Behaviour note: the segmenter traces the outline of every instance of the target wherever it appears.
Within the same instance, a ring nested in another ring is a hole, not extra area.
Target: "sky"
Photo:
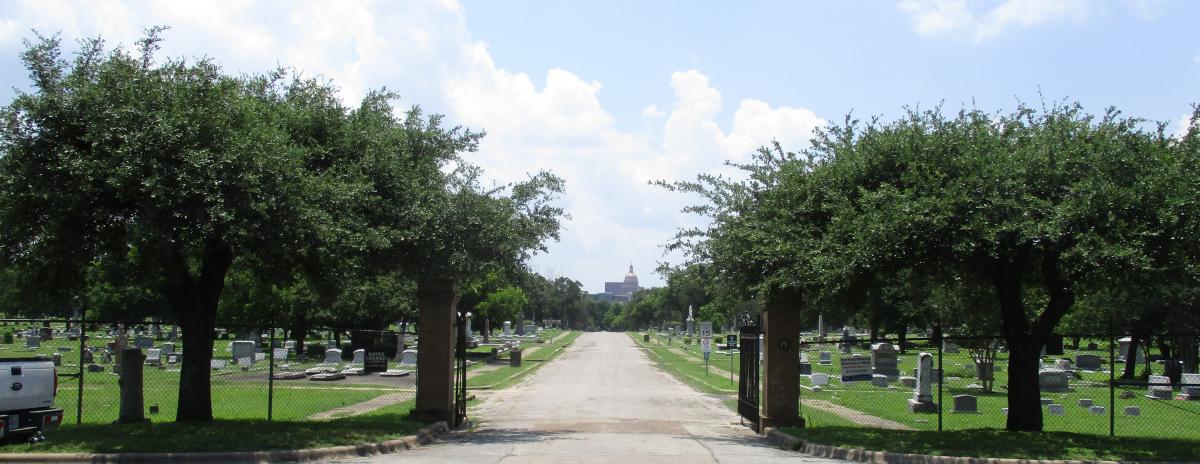
[[[465,155],[499,186],[548,169],[566,179],[566,193],[558,202],[571,217],[563,223],[562,238],[529,262],[532,269],[552,278],[564,276],[580,281],[586,291],[601,292],[605,281],[620,281],[632,263],[643,287],[664,285],[654,269],[661,263],[679,264],[684,258],[662,249],[678,229],[704,223],[679,209],[695,200],[649,184],[656,180],[689,180],[702,173],[736,174],[724,163],[746,161],[756,148],[777,140],[788,151],[804,150],[814,129],[847,116],[895,118],[907,107],[1009,111],[1019,103],[1072,100],[1097,114],[1110,106],[1179,131],[1200,98],[1200,2],[1181,0],[992,0],[988,1],[920,0],[856,2],[576,1],[421,0],[376,2],[335,1],[34,1],[0,1],[0,80],[0,103],[28,85],[28,77],[17,56],[31,33],[60,34],[71,51],[77,39],[101,36],[110,44],[131,47],[149,26],[169,26],[160,56],[213,59],[229,73],[261,73],[282,65],[332,81],[352,106],[369,90],[385,87],[400,94],[399,109],[419,104],[425,111],[444,114],[448,122],[488,132],[477,152]]]

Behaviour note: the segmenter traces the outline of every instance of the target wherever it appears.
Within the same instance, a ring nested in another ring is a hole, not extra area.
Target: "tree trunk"
[[[1007,431],[1041,431],[1043,427],[1043,421],[1039,380],[1039,372],[1041,343],[1027,343],[1010,344],[1008,383],[1008,399],[1009,411],[1007,417]]]
[[[146,358],[139,348],[123,350],[122,357],[125,361],[120,368],[120,376],[118,381],[120,389],[120,395],[119,416],[116,422],[120,424],[146,422],[144,411],[143,384],[143,365]]]
[[[212,422],[211,377],[211,364],[214,342],[215,319],[220,296],[223,290],[224,280],[233,261],[233,250],[220,238],[210,238],[206,243],[200,267],[200,275],[194,278],[186,261],[178,251],[171,251],[166,263],[167,281],[166,297],[175,311],[182,333],[183,349],[176,422]]]
[[[297,359],[305,353],[305,341],[309,328],[309,321],[306,315],[305,316],[302,311],[293,321],[290,337],[294,340],[296,347],[296,353]]]
[[[907,331],[908,327],[906,323],[900,323],[898,327],[897,332],[899,344],[899,354],[906,354],[906,345]]]

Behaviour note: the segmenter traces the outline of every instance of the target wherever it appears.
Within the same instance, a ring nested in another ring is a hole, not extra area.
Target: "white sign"
[[[843,382],[862,381],[872,379],[871,364],[871,359],[860,355],[854,355],[853,357],[849,356],[842,356],[841,361],[841,376]]]
[[[705,321],[700,323],[700,331],[702,352],[706,354],[711,353],[712,349],[712,322]]]

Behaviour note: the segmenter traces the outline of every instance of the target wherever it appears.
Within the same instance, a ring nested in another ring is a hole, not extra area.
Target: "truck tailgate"
[[[54,363],[47,361],[34,360],[22,361],[0,360],[0,411],[10,411],[49,407],[53,405],[55,393],[54,388],[56,383]]]

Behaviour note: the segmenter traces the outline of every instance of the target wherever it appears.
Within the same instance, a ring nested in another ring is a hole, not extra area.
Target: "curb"
[[[448,432],[449,428],[446,422],[441,421],[419,431],[414,435],[378,443],[319,448],[291,450],[229,452],[167,453],[108,453],[90,454],[84,453],[0,454],[0,462],[79,463],[105,464],[110,463],[257,463],[284,462],[302,462],[328,459],[338,457],[357,457],[389,453],[416,448],[429,443],[439,436]]]
[[[1156,461],[1108,461],[1090,460],[1086,461],[1070,460],[1041,460],[1010,458],[989,458],[938,456],[865,450],[860,448],[845,448],[809,443],[775,428],[766,428],[763,434],[768,441],[779,446],[817,457],[839,459],[854,462],[877,464],[1181,464],[1177,463]]]

